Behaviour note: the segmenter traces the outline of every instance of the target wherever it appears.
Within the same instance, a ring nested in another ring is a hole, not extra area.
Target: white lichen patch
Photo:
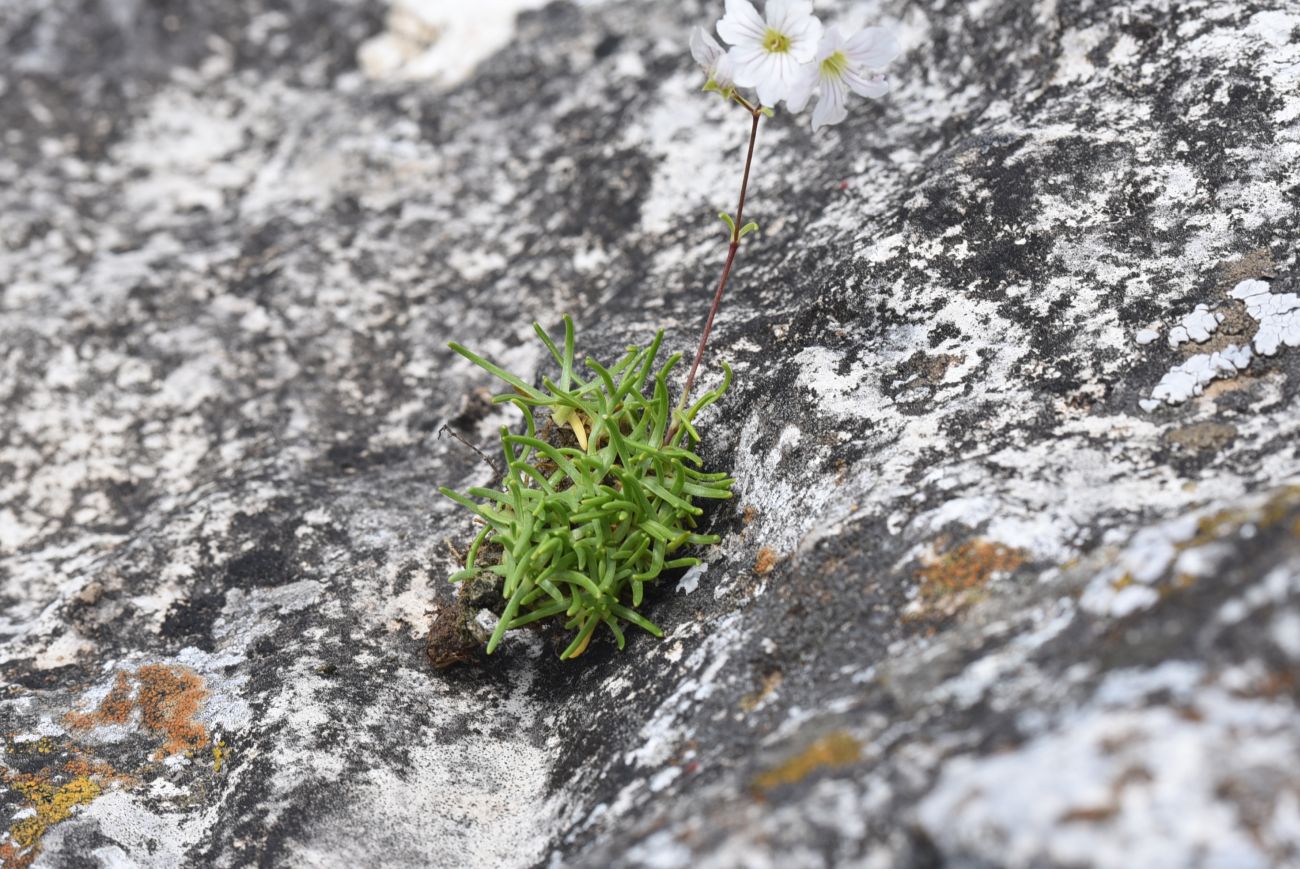
[[[718,622],[703,643],[699,644],[681,666],[685,672],[695,674],[682,680],[653,717],[640,728],[638,746],[626,754],[625,763],[641,767],[657,767],[666,762],[680,742],[689,739],[689,730],[686,724],[694,707],[713,693],[736,642],[742,634],[740,614],[731,614]]]
[[[715,203],[728,202],[736,196],[733,158],[745,144],[743,133],[721,122],[728,115],[710,100],[694,99],[683,101],[664,99],[633,115],[625,132],[627,143],[647,150],[657,158],[654,177],[649,191],[640,205],[641,230],[651,233],[664,233],[677,226],[692,207],[719,210]],[[697,86],[694,75],[668,76],[661,85],[661,93],[688,92]],[[712,235],[700,241],[714,242],[709,247],[720,252],[725,250],[725,232],[721,221],[709,228]],[[734,201],[727,208],[734,209]]]
[[[677,593],[689,594],[695,591],[698,587],[701,579],[710,566],[705,562],[688,569],[679,580],[675,589]]]
[[[1249,315],[1260,322],[1254,341],[1254,348],[1260,355],[1273,356],[1281,346],[1294,347],[1300,346],[1300,297],[1293,293],[1273,294],[1268,283],[1261,280],[1247,280],[1238,284],[1231,292],[1232,297],[1244,301]]]
[[[1180,345],[1189,341],[1200,343],[1207,342],[1224,318],[1223,314],[1212,311],[1204,304],[1200,304],[1177,325],[1172,328],[1168,335],[1168,342],[1171,349],[1177,349]]]
[[[1245,303],[1247,312],[1258,324],[1252,347],[1233,344],[1220,351],[1192,356],[1165,374],[1147,399],[1140,400],[1139,405],[1149,413],[1163,404],[1176,405],[1202,394],[1207,386],[1216,379],[1233,377],[1250,366],[1254,354],[1273,356],[1283,346],[1300,347],[1300,297],[1293,293],[1273,294],[1267,281],[1245,280],[1236,285],[1229,295]],[[1206,305],[1199,305],[1169,332],[1169,347],[1175,348],[1190,341],[1199,343],[1208,340],[1224,319],[1224,315],[1211,310]],[[1139,333],[1139,343],[1147,343],[1140,339],[1149,333]]]
[[[1167,373],[1152,391],[1151,398],[1140,400],[1139,405],[1149,413],[1163,404],[1176,405],[1203,393],[1205,388],[1216,379],[1234,377],[1239,372],[1249,367],[1252,356],[1250,348],[1230,344],[1225,350],[1193,356]]]
[[[1274,569],[1241,594],[1230,599],[1220,608],[1217,619],[1221,624],[1232,625],[1241,623],[1265,608],[1281,605],[1291,597],[1300,592],[1300,575],[1287,567],[1283,566]]]
[[[184,864],[188,851],[203,835],[211,822],[207,812],[190,813],[182,810],[184,797],[176,798],[174,810],[168,811],[170,801],[163,801],[161,811],[157,800],[113,788],[79,810],[68,822],[55,826],[45,837],[43,844],[45,850],[56,853],[66,848],[76,850],[79,837],[109,831],[117,845],[98,849],[99,865],[113,869],[169,869]]]

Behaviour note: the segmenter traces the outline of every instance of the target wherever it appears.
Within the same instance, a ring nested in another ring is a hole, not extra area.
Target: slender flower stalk
[[[707,317],[696,353],[679,402],[679,410],[683,408],[689,399],[714,321],[726,288],[744,232],[743,215],[759,125],[764,113],[760,107],[752,107],[751,112],[752,118],[750,134],[739,199],[735,220],[731,226],[732,230],[728,251],[722,274]]]
[[[725,16],[717,22],[717,32],[731,47],[725,50],[709,32],[700,27],[691,33],[690,51],[708,78],[703,89],[740,105],[751,115],[751,128],[736,215],[720,214],[730,229],[727,256],[669,434],[677,432],[677,418],[687,407],[712,328],[745,235],[759,228],[755,223],[744,224],[743,218],[758,129],[762,116],[773,117],[773,108],[783,100],[791,111],[802,112],[816,95],[817,101],[812,120],[814,133],[847,118],[846,97],[850,91],[869,98],[879,98],[889,91],[889,82],[879,71],[899,54],[899,45],[886,28],[869,27],[846,39],[836,27],[825,28],[813,14],[810,0],[767,0],[762,16],[750,0],[725,0]],[[739,88],[755,88],[758,98],[751,103]]]

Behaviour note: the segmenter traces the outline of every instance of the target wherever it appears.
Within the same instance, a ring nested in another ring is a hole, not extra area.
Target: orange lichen
[[[964,595],[982,589],[994,575],[1014,571],[1026,562],[1025,555],[1022,551],[985,540],[977,539],[965,542],[917,571],[917,577],[921,583],[921,595],[924,600],[936,601]]]
[[[139,687],[136,703],[141,712],[145,727],[166,736],[162,751],[169,754],[206,747],[208,740],[206,728],[194,718],[207,694],[200,677],[188,668],[160,665],[144,665],[137,672]]]
[[[98,707],[90,712],[71,711],[64,719],[71,726],[78,729],[87,729],[97,726],[117,724],[125,724],[129,719],[133,708],[132,689],[124,672],[117,672],[113,687]]]
[[[848,733],[836,731],[815,741],[808,748],[781,764],[757,776],[753,781],[753,786],[760,794],[764,794],[780,786],[794,784],[821,770],[843,767],[853,764],[861,758],[862,744]]]
[[[765,575],[773,569],[779,558],[778,554],[773,550],[768,547],[761,547],[757,554],[754,566],[754,572],[760,575]]]
[[[139,711],[141,726],[164,738],[158,757],[204,748],[209,743],[205,726],[195,719],[207,694],[200,676],[186,667],[152,664],[140,666],[131,678],[126,672],[118,672],[111,691],[95,709],[89,712],[74,711],[65,716],[65,722],[74,729],[88,729],[99,726],[129,723],[133,712]]]

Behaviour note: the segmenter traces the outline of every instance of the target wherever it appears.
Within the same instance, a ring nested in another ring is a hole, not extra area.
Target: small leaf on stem
[[[730,235],[734,240],[737,231],[735,221],[728,212],[720,212],[718,216],[722,220],[729,226]]]

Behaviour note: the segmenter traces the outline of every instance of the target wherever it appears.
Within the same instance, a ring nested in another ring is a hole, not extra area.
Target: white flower
[[[812,116],[814,133],[822,127],[839,123],[847,116],[846,101],[850,90],[864,97],[879,98],[889,91],[889,82],[883,75],[871,74],[868,70],[879,69],[899,55],[899,44],[889,31],[878,27],[866,28],[845,41],[836,27],[827,28],[818,49],[815,63],[804,67],[787,100],[790,111],[798,112],[804,109],[815,91],[819,100]]]
[[[708,77],[707,89],[712,85],[725,92],[734,86],[734,64],[720,43],[707,31],[703,27],[698,27],[691,33],[690,48],[693,58],[704,70]]]
[[[737,84],[744,87],[756,87],[760,103],[770,106],[785,98],[801,76],[801,67],[814,59],[822,32],[821,22],[812,15],[812,4],[807,0],[768,0],[765,7],[766,19],[760,17],[750,0],[726,0],[726,14],[717,24],[718,34],[732,46],[728,54],[735,66],[734,75]]]

